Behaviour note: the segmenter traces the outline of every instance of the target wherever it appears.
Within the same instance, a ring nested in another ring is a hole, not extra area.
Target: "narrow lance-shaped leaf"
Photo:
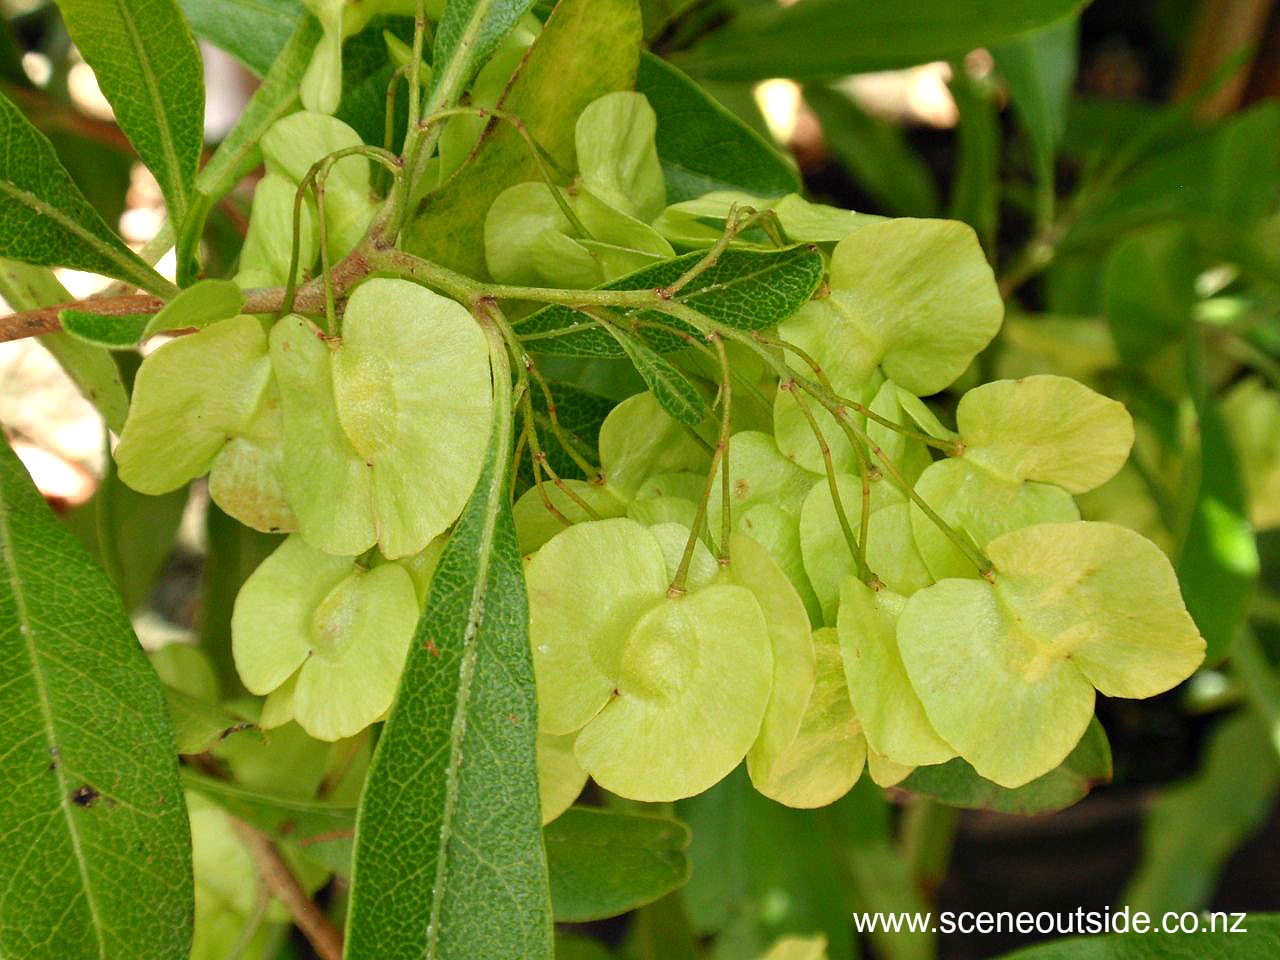
[[[653,55],[643,51],[636,80],[636,90],[645,95],[657,116],[655,143],[664,172],[669,204],[692,199],[715,190],[738,190],[764,197],[777,197],[802,189],[795,168],[770,144],[675,67]]]
[[[1256,540],[1248,518],[1247,499],[1236,454],[1219,407],[1206,382],[1198,338],[1187,339],[1188,388],[1199,418],[1198,482],[1191,488],[1194,496],[1188,528],[1175,566],[1187,607],[1207,644],[1205,663],[1214,664],[1228,652],[1248,614],[1260,568]]]
[[[1184,224],[1175,222],[1138,231],[1115,245],[1106,262],[1104,294],[1108,325],[1119,356],[1128,365],[1141,369],[1167,348],[1176,343],[1193,328],[1193,315],[1198,296],[1195,289],[1195,278],[1201,268],[1192,234]]]
[[[574,807],[543,829],[556,919],[567,923],[618,915],[649,902],[684,884],[691,873],[687,852],[691,832],[682,822],[669,818]],[[194,789],[229,812],[343,876],[350,876],[356,808],[337,803],[280,797],[187,771],[183,775],[184,787]],[[255,736],[250,724],[244,724],[224,710],[200,704],[207,709],[192,719],[191,731],[218,741],[231,734]],[[188,710],[191,699],[168,687],[165,694]]]
[[[135,491],[120,480],[116,466],[108,451],[106,472],[93,498],[92,507],[96,514],[97,547],[100,561],[124,603],[126,610],[133,612],[146,601],[173,551],[188,498],[188,490],[186,486],[159,496],[151,496]]]
[[[403,674],[397,701],[379,741],[359,813],[347,949],[349,960],[417,958],[441,959],[510,957],[549,960],[552,950],[551,904],[541,835],[536,760],[536,701],[528,632],[527,596],[507,491],[506,468],[511,440],[510,416],[497,416],[484,472],[441,558]],[[500,390],[495,409],[507,409]],[[494,378],[501,384],[508,374],[498,369]]]
[[[912,147],[900,126],[866,112],[846,93],[821,84],[809,84],[804,89],[805,100],[821,122],[823,133],[833,154],[888,213],[899,216],[934,217],[938,216],[939,198],[934,175],[925,161]]]
[[[792,316],[818,289],[825,267],[821,254],[812,245],[799,245],[775,251],[728,249],[708,268],[675,295],[674,300],[696,309],[710,319],[737,329],[752,331],[769,328]],[[625,354],[618,342],[589,315],[566,306],[554,305],[539,310],[518,324],[517,331],[531,349],[546,355],[620,357]],[[600,287],[607,290],[650,290],[671,284],[702,259],[704,253],[696,251],[631,273]],[[697,332],[657,311],[645,309],[620,314],[617,322],[629,327],[632,321],[653,322],[693,333]],[[661,330],[643,329],[646,341],[659,352],[672,352],[689,347],[685,339]]]
[[[1143,855],[1122,900],[1132,909],[1153,913],[1169,910],[1190,911],[1209,908],[1228,858],[1265,824],[1274,810],[1280,782],[1280,762],[1273,748],[1267,724],[1254,712],[1243,711],[1215,725],[1198,772],[1191,778],[1163,790],[1150,809],[1143,828]]]
[[[950,201],[949,216],[967,223],[976,231],[985,248],[990,249],[995,237],[999,189],[998,172],[1001,143],[1001,134],[996,108],[987,85],[960,70],[953,73],[950,87],[959,112],[958,141],[958,157]]]
[[[216,200],[228,192],[261,161],[259,143],[266,132],[276,121],[298,109],[300,102],[299,89],[308,64],[322,31],[315,19],[308,17],[301,20],[287,40],[230,132],[222,140],[197,177],[196,187],[201,194]]]
[[[679,422],[691,426],[696,426],[706,417],[708,410],[705,400],[688,378],[649,346],[619,332],[618,341],[629,357],[664,410]]]
[[[1082,0],[922,0],[850,4],[845,0],[809,0],[784,6],[771,4],[751,5],[724,28],[708,33],[702,41],[676,59],[678,64],[695,76],[727,80],[760,80],[776,77],[811,79],[912,66],[920,63],[963,56],[969,50],[1021,35],[1056,22],[1084,5]]]
[[[106,349],[85,343],[63,332],[42,335],[38,341],[50,352],[87,400],[101,413],[108,427],[117,433],[121,432],[128,410],[128,397],[115,362]],[[0,260],[0,295],[13,310],[27,311],[67,302],[71,297],[49,268],[12,261]]]
[[[95,73],[103,93],[112,106],[116,121],[160,184],[171,219],[180,224],[185,217],[203,146],[204,93],[203,68],[199,51],[176,0],[58,0],[69,35]]]
[[[311,17],[302,17],[286,41],[232,129],[218,146],[196,179],[196,190],[189,214],[183,223],[179,240],[180,249],[194,253],[198,248],[208,215],[217,201],[231,191],[239,181],[261,162],[260,140],[276,121],[299,108],[301,83],[322,31],[317,21]],[[182,263],[188,268],[193,265],[189,260]],[[199,6],[216,6],[202,1]]]
[[[432,63],[433,71],[432,101],[437,106],[444,106],[442,99],[456,98],[482,65],[494,52],[502,40],[532,5],[532,0],[452,0],[446,5],[436,32]]]
[[[260,77],[266,76],[295,29],[304,18],[305,12],[301,0],[273,0],[269,4],[257,0],[179,0],[191,28],[196,35],[233,56]]]
[[[73,267],[114,277],[158,294],[170,292],[172,287],[123,244],[76,187],[47,138],[30,123],[12,102],[0,95],[0,256],[36,265]]]
[[[993,51],[999,70],[1006,82],[1010,97],[1033,147],[1041,176],[1051,176],[1055,153],[1065,131],[1067,112],[1077,67],[1078,19],[1071,17],[1047,28],[1000,45]]]
[[[45,504],[12,450],[0,447],[0,653],[0,824],[0,877],[0,956],[44,956],[168,960],[186,956],[191,943],[192,873],[187,819],[178,777],[175,740],[159,682],[135,638],[121,606],[103,574]]]

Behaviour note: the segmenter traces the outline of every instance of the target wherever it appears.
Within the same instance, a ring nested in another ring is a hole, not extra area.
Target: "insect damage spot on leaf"
[[[86,783],[75,790],[71,795],[71,801],[78,806],[84,808],[88,808],[92,806],[100,796],[100,792],[96,788],[91,785]]]

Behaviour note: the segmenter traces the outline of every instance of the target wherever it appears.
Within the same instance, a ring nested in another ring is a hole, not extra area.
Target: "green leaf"
[[[540,370],[548,380],[560,382],[610,400],[615,404],[637,393],[645,392],[646,387],[631,363],[623,357],[613,359],[548,356],[539,356],[537,362]]]
[[[1154,101],[1107,97],[1077,93],[1070,101],[1061,146],[1063,154],[1076,158],[1097,160],[1133,147],[1135,131],[1142,131],[1141,150],[1135,160],[1167,151],[1183,144],[1194,137],[1199,128],[1184,104],[1159,103]],[[1159,129],[1161,135],[1153,137],[1148,131]]]
[[[933,175],[923,160],[909,145],[900,126],[867,114],[850,98],[837,90],[819,85],[805,87],[804,98],[821,122],[824,136],[833,153],[887,213],[898,216],[936,217],[939,209],[938,191]]]
[[[695,937],[681,903],[677,896],[668,896],[640,909],[632,922],[629,934],[626,954],[636,960],[699,960],[701,954]]]
[[[65,333],[85,343],[113,350],[131,350],[137,346],[152,316],[148,314],[106,315],[70,308],[59,311],[59,320]]]
[[[300,22],[288,39],[230,132],[222,141],[197,178],[197,190],[206,197],[215,200],[225,195],[262,160],[258,145],[263,136],[276,121],[298,109],[300,102],[299,88],[315,47],[321,35],[321,29],[313,19],[307,18]]]
[[[868,776],[864,778],[843,798],[826,811],[849,871],[854,909],[869,913],[893,914],[920,913],[928,909],[907,860],[893,837],[890,807]],[[929,960],[936,956],[935,932],[915,932],[903,930],[896,933],[871,933],[870,940],[878,955],[888,960]]]
[[[544,829],[556,920],[572,922],[617,915],[648,903],[683,884],[689,878],[689,864],[685,852],[690,835],[687,827],[675,819],[574,807]],[[356,808],[273,796],[187,771],[183,783],[281,842],[292,846],[341,875],[350,876]],[[228,712],[194,700],[194,705],[219,712],[201,714],[198,730],[212,742],[225,738],[225,734],[252,727]],[[216,717],[230,718],[232,725],[217,726]],[[167,697],[181,694],[167,687]]]
[[[1276,190],[1280,183],[1280,156],[1269,148],[1280,139],[1280,105],[1266,101],[1209,128],[1184,144],[1154,152],[1152,157],[1132,170],[1076,224],[1063,241],[1071,248],[1109,241],[1118,233],[1155,221],[1174,218],[1189,218],[1217,228],[1234,238],[1272,209]],[[1163,114],[1151,121],[1151,127],[1169,126]],[[1147,135],[1140,127],[1138,135]]]
[[[436,27],[432,61],[431,102],[444,91],[455,98],[497,49],[500,43],[532,5],[532,0],[449,0]]]
[[[785,7],[768,4],[751,5],[725,27],[710,33],[676,62],[694,76],[730,80],[762,80],[775,77],[810,79],[906,67],[925,62],[963,57],[970,50],[1025,34],[1068,16],[1083,5],[1083,0],[911,0],[890,3],[861,2],[852,5],[846,0],[809,0]]]
[[[314,861],[343,876],[350,875],[356,808],[344,805],[274,796],[194,773],[188,770],[182,776],[183,785],[198,792],[228,812],[267,834],[274,841],[292,846]]]
[[[0,77],[9,82],[21,85],[27,85],[30,81],[22,67],[21,60],[24,51],[19,47],[14,34],[12,21],[6,21],[0,31]]]
[[[184,289],[148,322],[141,335],[144,340],[160,332],[170,330],[199,329],[239,314],[244,304],[244,297],[239,287],[231,281],[220,279],[204,279]]]
[[[47,138],[35,129],[12,102],[0,95],[0,215],[6,226],[0,237],[0,255],[30,264],[73,267],[125,280],[151,292],[165,293],[171,286],[126,247],[89,204],[72,181]]]
[[[206,702],[184,691],[166,684],[163,689],[171,720],[175,730],[178,752],[184,755],[193,755],[203,753],[233,734],[253,728],[254,724],[220,706]]]
[[[675,812],[691,829],[692,837],[688,852],[693,865],[692,876],[680,892],[694,929],[701,935],[717,933],[726,927],[736,911],[744,909],[751,878],[748,856],[754,848],[743,842],[753,811],[750,807],[752,789],[745,766],[741,766],[724,780],[701,795],[677,802]]]
[[[105,348],[86,343],[62,331],[39,336],[39,341],[50,353],[75,384],[81,393],[102,415],[108,428],[118,434],[122,431],[128,408],[128,400],[118,368]]]
[[[148,496],[133,490],[119,479],[114,460],[108,456],[107,471],[93,499],[97,515],[97,539],[100,562],[120,594],[126,609],[132,611],[142,606],[159,577],[172,552],[188,498],[186,486],[161,496]]]
[[[688,426],[698,426],[709,413],[705,400],[694,385],[677,369],[649,346],[623,333],[616,338],[664,410],[675,420]]]
[[[852,960],[860,955],[848,919],[851,908],[845,864],[845,837],[836,842],[833,807],[822,810],[794,810],[769,801],[753,789],[744,765],[703,795],[676,803],[676,814],[690,826],[693,836],[688,853],[694,867],[689,883],[679,892],[695,931],[700,934],[718,933],[718,958],[759,957],[780,935],[822,932],[828,936],[830,960]],[[872,807],[885,805],[873,787],[867,802]],[[873,818],[873,810],[858,810],[853,816],[862,822]]]
[[[691,867],[685,852],[691,836],[687,826],[674,819],[574,806],[544,828],[552,896],[557,922],[581,922],[619,915],[649,903],[686,883]]]
[[[69,125],[69,118],[59,120],[43,110],[38,101],[23,107],[34,124],[47,136],[73,181],[107,224],[117,225],[126,208],[132,168],[137,158],[133,151],[122,145],[112,146],[60,129],[59,124]],[[22,105],[22,101],[15,96],[15,101]]]
[[[656,145],[666,181],[668,204],[693,199],[715,190],[738,190],[764,197],[778,197],[802,189],[795,168],[771,144],[731,113],[683,73],[662,60],[646,52],[641,57],[634,88],[646,96],[657,115]]]
[[[116,121],[160,184],[171,220],[179,225],[185,218],[203,147],[204,99],[203,63],[191,32],[175,0],[57,0],[69,35],[95,73],[104,96],[111,103]]]
[[[197,177],[196,192],[189,214],[182,224],[178,248],[193,254],[199,249],[199,241],[204,232],[206,221],[216,202],[227,194],[247,175],[262,162],[259,144],[264,135],[276,121],[298,109],[302,80],[322,32],[315,18],[307,17],[299,21],[236,122]],[[183,262],[188,270],[193,266],[188,260]]]
[[[958,154],[951,193],[949,216],[969,224],[978,235],[985,249],[990,250],[995,236],[999,197],[999,167],[1001,144],[999,120],[989,83],[970,77],[962,68],[953,72],[950,87],[959,112],[957,143]]]
[[[1218,404],[1207,383],[1200,340],[1195,337],[1187,339],[1187,385],[1198,416],[1199,456],[1191,468],[1190,521],[1175,565],[1186,605],[1206,642],[1205,664],[1214,664],[1228,652],[1248,614],[1260,569],[1255,536],[1249,521],[1247,494],[1230,434]]]
[[[575,167],[574,136],[577,117],[590,102],[607,93],[631,88],[635,79],[641,39],[640,15],[634,0],[560,0],[505,93],[499,107],[522,119],[529,133],[564,170]],[[511,124],[491,124],[470,159],[439,189],[422,200],[404,234],[404,249],[476,278],[487,276],[484,251],[484,220],[493,200],[511,185],[540,179],[539,168],[524,141]]]
[[[825,267],[822,255],[812,245],[799,245],[776,251],[727,249],[715,265],[707,269],[674,296],[676,301],[698,310],[712,320],[747,331],[768,329],[793,315],[818,290]],[[623,349],[591,316],[566,306],[552,305],[535,312],[517,325],[518,334],[537,352],[566,356],[622,357]],[[652,290],[675,282],[704,256],[702,252],[694,252],[626,275],[598,288],[617,290]],[[627,329],[635,322],[654,322],[694,332],[657,311],[641,310],[615,313],[617,323]],[[687,348],[686,340],[663,331],[642,331],[653,347],[663,353]],[[563,330],[565,335],[545,336]]]
[[[42,335],[38,341],[51,353],[79,390],[102,415],[108,427],[118,434],[122,429],[128,410],[129,400],[117,367],[109,352],[102,348],[85,343],[63,332]],[[13,310],[26,311],[67,302],[72,298],[48,268],[12,261],[0,260],[0,294]]]
[[[1106,312],[1112,336],[1121,359],[1132,367],[1141,368],[1183,337],[1190,328],[1197,297],[1194,285],[1199,266],[1191,236],[1183,224],[1174,223],[1154,227],[1132,235],[1115,246],[1106,264],[1105,279]]]
[[[1167,933],[1159,930],[1067,938],[1000,955],[999,960],[1183,960],[1273,960],[1280,948],[1280,914],[1251,914],[1242,919],[1240,930],[1227,933],[1226,927],[1233,922],[1234,914],[1216,914],[1217,930],[1210,931],[1207,919],[1200,922],[1205,925],[1200,931],[1188,933]],[[1161,917],[1156,916],[1147,918],[1154,925],[1159,925]]]
[[[651,40],[658,36],[669,24],[696,4],[698,0],[640,0],[646,41]]]
[[[1066,128],[1067,114],[1077,70],[1078,20],[1072,17],[1039,31],[1001,44],[992,51],[1016,112],[1031,142],[1042,174],[1051,175],[1054,158]]]
[[[265,76],[305,15],[302,0],[178,0],[193,33],[233,56],[260,77]]]
[[[1095,784],[1110,782],[1112,774],[1111,751],[1106,735],[1095,718],[1090,724],[1079,744],[1060,766],[1025,785],[1014,789],[1003,788],[979,776],[965,760],[956,758],[939,765],[919,767],[900,785],[904,789],[928,796],[950,806],[972,809],[989,809],[1005,813],[1024,814],[1048,813],[1068,807],[1083,798]]]
[[[49,509],[8,446],[0,450],[0,672],[0,822],[7,827],[0,836],[0,955],[19,957],[52,956],[176,960],[190,950],[193,901],[188,825],[178,779],[175,743],[160,686],[106,577]]]
[[[1143,858],[1122,901],[1134,909],[1154,913],[1167,910],[1190,911],[1208,908],[1228,857],[1263,827],[1274,806],[1280,783],[1280,768],[1265,725],[1256,715],[1242,713],[1221,722],[1213,731],[1202,766],[1191,779],[1163,791],[1148,814],[1143,829]]]
[[[548,960],[552,949],[551,905],[541,836],[535,746],[537,722],[525,586],[507,491],[506,472],[510,441],[510,418],[496,418],[485,470],[439,561],[424,613],[409,652],[397,700],[380,737],[360,808],[347,944],[348,958],[423,957],[429,958],[514,957]]]

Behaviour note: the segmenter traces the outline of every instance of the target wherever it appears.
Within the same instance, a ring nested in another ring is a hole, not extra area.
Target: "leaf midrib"
[[[180,224],[185,217],[187,204],[186,186],[182,173],[181,163],[173,139],[164,100],[154,74],[149,54],[127,4],[122,0],[115,0],[115,6],[126,29],[144,81],[148,97],[152,104],[164,162],[167,167],[173,195],[165,196],[171,207],[169,214],[174,223]]]
[[[108,244],[81,224],[30,191],[20,188],[7,179],[0,179],[0,190],[32,209],[39,215],[48,217],[89,245],[99,254],[118,266],[125,277],[143,289],[158,292],[153,279]]]
[[[797,262],[795,254],[803,254],[807,252],[803,245],[797,245],[786,251],[777,251],[777,253],[789,252],[794,255],[787,259],[775,258],[746,273],[740,274],[728,280],[699,286],[695,284],[692,289],[680,292],[673,298],[676,302],[694,306],[689,302],[707,294],[733,290],[736,286],[758,280],[775,271],[788,269]],[[584,310],[568,305],[553,305],[528,315],[512,325],[518,328],[546,311],[548,316],[555,316],[555,311],[563,310],[571,314],[585,314]],[[628,306],[621,311],[626,317],[656,311],[656,306]],[[634,292],[648,288],[643,286],[635,287],[619,287],[608,285],[594,289],[610,290],[618,292]],[[535,333],[544,333],[566,329],[566,327],[552,327]],[[773,253],[762,251],[758,253]]]
[[[59,761],[53,716],[49,708],[48,688],[41,666],[25,596],[13,546],[6,493],[0,480],[0,551],[14,597],[19,621],[19,630],[31,667],[31,674],[37,689],[37,697],[44,725],[45,738],[50,756]],[[106,944],[102,934],[102,921],[94,893],[78,830],[71,811],[69,785],[61,762],[55,762],[52,770],[58,782],[60,809],[66,822],[91,917],[100,960],[105,960],[107,953]]]
[[[455,100],[460,94],[462,85],[469,70],[470,53],[483,29],[484,23],[497,0],[480,0],[474,9],[466,27],[460,35],[442,74],[437,88],[433,92],[428,113],[447,105],[446,100]]]
[[[488,505],[480,539],[477,545],[479,560],[476,579],[469,606],[459,673],[459,684],[449,738],[449,761],[446,778],[435,879],[427,928],[426,958],[438,957],[439,922],[449,876],[449,846],[460,787],[459,779],[461,752],[467,729],[467,713],[478,650],[478,635],[484,613],[493,543],[505,485],[505,471],[501,469],[510,440],[511,423],[510,402],[510,376],[505,363],[492,364],[494,385],[494,426],[492,474],[487,492]],[[505,344],[492,342],[493,331],[485,329],[490,339],[491,356],[506,356],[494,352],[505,350]]]
[[[779,259],[773,260],[747,273],[740,274],[726,281],[708,284],[696,288],[684,296],[677,294],[675,298],[678,302],[687,302],[705,294],[732,289],[739,284],[756,280],[773,272],[788,268],[797,262],[797,258],[792,257],[785,260]],[[804,248],[793,248],[793,253],[805,253]]]

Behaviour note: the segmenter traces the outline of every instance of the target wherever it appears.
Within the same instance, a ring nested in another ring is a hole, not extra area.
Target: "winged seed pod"
[[[1105,523],[1079,521],[1036,525],[1005,533],[986,548],[995,568],[992,580],[945,579],[908,598],[897,623],[897,637],[903,663],[934,730],[983,776],[1005,787],[1017,787],[1056,767],[1076,745],[1093,715],[1095,688],[1109,697],[1150,697],[1186,679],[1203,661],[1205,643],[1183,605],[1174,570],[1160,548],[1131,530]]]
[[[492,417],[492,392],[487,347],[479,327],[463,306],[404,280],[374,279],[363,284],[349,297],[341,338],[327,339],[310,321],[298,316],[285,317],[271,331],[271,360],[280,388],[283,418],[283,484],[302,536],[317,548],[339,556],[358,556],[377,544],[385,556],[399,558],[418,553],[457,518],[479,475]]]
[[[278,440],[279,428],[278,398],[267,353],[267,336],[259,319],[239,315],[164,344],[145,359],[137,373],[130,410],[114,455],[122,481],[142,494],[161,495],[209,472],[211,496],[225,511],[248,526],[274,533],[293,529],[294,518],[281,483]]]

